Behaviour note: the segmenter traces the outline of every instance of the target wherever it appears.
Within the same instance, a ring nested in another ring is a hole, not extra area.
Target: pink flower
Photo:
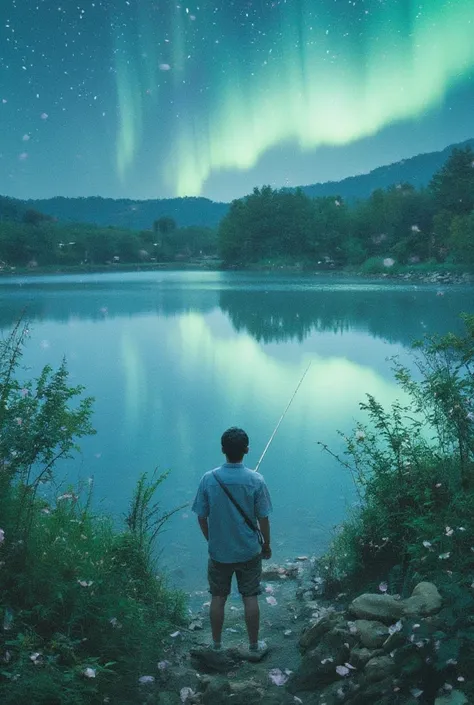
[[[379,588],[380,592],[385,593],[386,593],[388,589],[388,586],[387,582],[382,582],[379,584]]]
[[[0,546],[3,543],[5,538],[5,534],[3,529],[0,529]]]
[[[340,665],[336,667],[336,672],[341,676],[347,676],[349,673],[349,668],[348,668],[345,666]]]
[[[266,602],[271,606],[276,606],[277,604],[277,600],[272,596],[268,596],[270,597],[266,597]]]
[[[288,675],[277,668],[269,670],[269,678],[272,683],[278,686],[283,686],[288,680]]]
[[[141,676],[138,680],[140,685],[150,684],[154,683],[155,679],[153,676],[145,675],[143,676]]]
[[[88,667],[83,671],[83,675],[88,678],[95,678],[96,676],[96,669],[95,669]]]

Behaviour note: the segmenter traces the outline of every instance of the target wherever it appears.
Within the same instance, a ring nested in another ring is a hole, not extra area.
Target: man
[[[210,617],[214,650],[220,649],[226,599],[230,593],[232,576],[236,574],[238,588],[243,600],[250,652],[255,656],[266,651],[266,645],[258,640],[260,617],[258,599],[262,569],[262,560],[271,558],[269,514],[272,510],[270,497],[263,476],[245,467],[242,462],[249,449],[249,438],[245,431],[234,426],[225,431],[221,438],[222,451],[226,457],[226,464],[208,472],[202,477],[192,509],[198,516],[199,525],[209,547],[208,577],[211,596]],[[246,516],[246,519],[226,493],[226,488]],[[259,531],[263,542],[259,542]]]

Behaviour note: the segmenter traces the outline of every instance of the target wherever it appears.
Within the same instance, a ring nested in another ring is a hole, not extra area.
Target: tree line
[[[429,261],[474,264],[474,153],[470,147],[454,150],[445,164],[433,177],[428,187],[418,190],[409,184],[398,184],[386,189],[376,189],[369,198],[350,205],[337,196],[310,199],[301,191],[275,190],[268,186],[257,188],[247,197],[233,201],[228,214],[221,221],[218,232],[219,253],[227,266],[242,266],[266,261],[299,260],[311,267],[319,265],[340,266],[369,264],[385,260],[386,264],[412,264]]]
[[[137,231],[113,226],[105,227],[83,224],[65,224],[37,211],[20,206],[12,199],[0,198],[0,266],[93,265],[168,262],[218,256],[226,267],[242,267],[270,263],[297,263],[308,268],[355,266],[369,271],[400,264],[432,263],[474,264],[474,151],[469,147],[453,150],[446,163],[433,177],[427,188],[418,189],[407,183],[375,190],[368,199],[347,204],[339,195],[311,198],[301,190],[275,190],[268,186],[254,189],[252,194],[234,201],[216,229],[199,226],[178,227],[173,218],[164,216],[157,219],[148,230]]]
[[[158,218],[149,230],[135,231],[117,227],[102,227],[85,224],[65,224],[57,222],[51,217],[31,209],[21,209],[9,199],[0,199],[0,267],[15,267],[55,265],[59,266],[151,263],[172,261],[214,255],[217,248],[217,237],[215,229],[199,226],[191,226],[179,228],[173,218],[165,217]]]

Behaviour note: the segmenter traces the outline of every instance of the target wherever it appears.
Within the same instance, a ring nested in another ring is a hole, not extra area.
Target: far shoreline
[[[316,267],[312,268],[299,262],[262,262],[248,265],[225,267],[220,259],[207,259],[166,262],[89,265],[50,265],[31,267],[4,267],[0,269],[0,278],[55,276],[65,276],[77,274],[96,274],[165,271],[200,271],[290,274],[308,274],[308,275],[381,280],[445,285],[456,284],[474,284],[474,271],[458,266],[441,264],[436,266],[426,264],[396,267],[392,270],[367,272],[359,268]]]

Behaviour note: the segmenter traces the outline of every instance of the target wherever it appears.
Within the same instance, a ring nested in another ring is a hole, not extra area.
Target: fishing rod
[[[269,439],[261,456],[257,463],[255,468],[255,472],[257,472],[263,459],[275,436],[277,432],[279,427],[283,420],[295,397],[310,367],[312,363],[310,362],[307,367],[298,384],[284,411],[279,420]]]

